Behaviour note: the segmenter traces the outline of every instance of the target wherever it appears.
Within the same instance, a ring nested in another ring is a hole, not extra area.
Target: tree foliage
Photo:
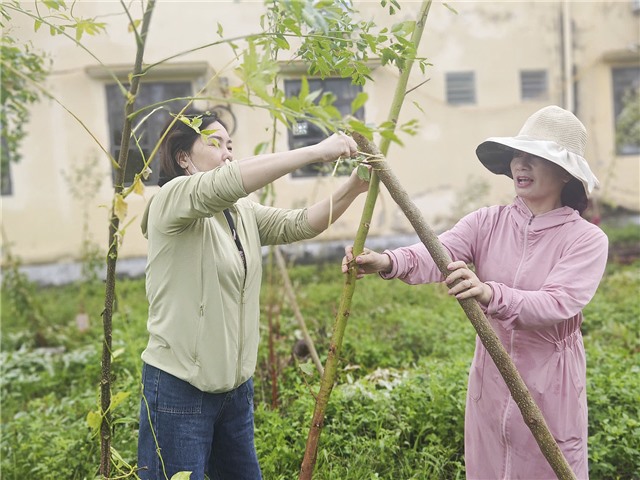
[[[37,50],[29,43],[20,43],[11,34],[10,30],[2,34],[0,57],[1,66],[0,73],[0,123],[2,127],[2,143],[1,166],[3,170],[8,167],[10,161],[18,161],[20,157],[18,149],[21,142],[26,134],[25,128],[29,118],[29,108],[39,100],[39,94],[32,82],[42,82],[49,72],[50,60],[44,53]],[[1,27],[6,28],[5,24],[8,18],[4,9],[2,9],[3,18]]]
[[[634,89],[630,90],[625,96],[623,100],[623,108],[616,120],[616,144],[619,149],[630,145],[640,147],[640,85]]]

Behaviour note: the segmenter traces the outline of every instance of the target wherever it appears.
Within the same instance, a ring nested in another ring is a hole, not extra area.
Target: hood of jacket
[[[568,206],[564,206],[539,215],[534,215],[521,197],[516,196],[513,203],[507,207],[513,209],[513,214],[511,217],[518,227],[523,228],[528,222],[530,225],[529,230],[532,232],[541,232],[567,223],[579,221],[582,219],[578,211]]]

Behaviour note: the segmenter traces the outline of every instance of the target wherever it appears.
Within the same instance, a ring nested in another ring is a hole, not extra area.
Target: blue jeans
[[[143,396],[141,400],[138,448],[138,474],[142,480],[168,480],[176,473],[182,471],[192,471],[191,480],[204,480],[205,473],[213,480],[231,479],[236,480],[251,480],[262,479],[254,444],[253,383],[251,379],[230,392],[215,394],[203,392],[188,383],[152,366],[144,364],[142,376]]]

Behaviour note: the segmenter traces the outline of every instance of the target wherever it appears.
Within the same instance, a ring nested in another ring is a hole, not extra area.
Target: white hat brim
[[[515,137],[490,137],[476,148],[476,154],[481,163],[493,173],[506,175],[511,177],[510,163],[513,157],[513,150],[518,150],[547,160],[557,164],[582,183],[586,194],[590,195],[593,190],[599,186],[599,182],[591,170],[585,158],[564,148],[555,142],[541,140],[523,135]]]

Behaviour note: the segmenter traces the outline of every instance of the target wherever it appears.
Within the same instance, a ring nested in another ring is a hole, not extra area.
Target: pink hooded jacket
[[[592,298],[604,273],[608,251],[608,239],[601,229],[581,218],[577,211],[563,207],[535,217],[522,200],[517,196],[512,205],[483,208],[466,216],[451,229],[439,237],[453,260],[461,260],[474,265],[479,279],[491,287],[494,296],[484,311],[543,413],[551,431],[578,479],[588,479],[587,444],[586,360],[580,327],[583,320],[581,310]],[[493,361],[477,337],[476,348],[470,371],[465,418],[465,458],[467,479],[556,479],[555,474],[542,454]],[[392,259],[392,271],[382,278],[398,278],[410,285],[440,281],[444,279],[423,243],[384,252]]]

